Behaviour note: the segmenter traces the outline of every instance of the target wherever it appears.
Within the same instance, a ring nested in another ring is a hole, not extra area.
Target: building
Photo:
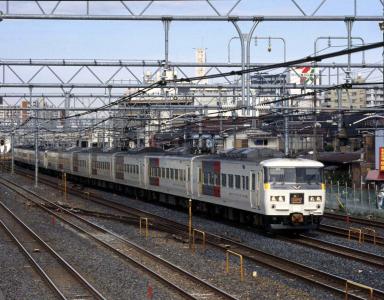
[[[353,89],[345,90],[347,89],[338,90],[334,89],[326,92],[324,97],[323,106],[333,108],[339,108],[339,98],[340,100],[340,107],[349,108],[363,108],[367,106],[367,94],[365,89]],[[365,82],[361,75],[358,75],[356,79],[352,81],[359,84]]]
[[[384,104],[384,92],[383,94],[384,89],[383,88],[379,89],[375,89],[371,88],[373,89],[367,89],[366,92],[366,106],[368,107],[383,106]]]
[[[11,123],[16,124],[19,120],[19,114],[18,109],[17,111],[18,106],[12,105],[0,104],[0,122],[4,124],[5,123]],[[2,108],[6,109],[7,110],[2,110]]]
[[[257,88],[253,90],[253,94],[255,99],[255,104],[262,105],[263,103],[272,101],[277,99],[285,94],[288,94],[284,90],[284,86],[287,82],[287,74],[276,74],[260,73],[256,73],[251,76],[251,85],[257,86]],[[280,86],[277,88],[266,87],[269,85],[275,85]],[[280,103],[275,105],[276,106],[280,105]]]
[[[196,48],[195,55],[196,63],[201,64],[205,64],[206,62],[206,49],[204,48]],[[198,66],[197,68],[196,66],[196,76],[199,77],[206,75],[206,68],[202,66]],[[208,83],[208,79],[203,79],[199,82],[202,84],[206,84]]]
[[[303,66],[305,67],[300,67],[292,68],[289,77],[289,83],[295,84],[304,85],[304,88],[298,89],[291,89],[290,92],[291,96],[304,94],[312,92],[314,90],[310,88],[319,82],[317,75],[317,69],[313,67],[307,66]],[[292,100],[290,105],[296,107],[300,108],[300,107],[304,108],[313,107],[314,105],[314,100],[313,96],[304,96],[299,98]],[[317,100],[321,102],[321,97],[319,94]]]

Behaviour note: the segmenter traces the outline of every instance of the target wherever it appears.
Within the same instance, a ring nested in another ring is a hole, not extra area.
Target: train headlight
[[[321,202],[322,200],[322,196],[310,196],[309,198],[309,202]]]
[[[285,196],[271,196],[270,199],[271,202],[285,202]]]

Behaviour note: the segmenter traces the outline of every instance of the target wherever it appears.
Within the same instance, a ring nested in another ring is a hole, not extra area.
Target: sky
[[[162,23],[158,21],[60,21],[38,20],[3,20],[0,24],[0,59],[114,59],[137,60],[164,60],[164,31]],[[174,22],[170,24],[169,59],[174,62],[195,62],[194,49],[200,47],[207,48],[207,62],[228,62],[228,41],[238,35],[234,27],[230,22]],[[257,26],[254,36],[267,37],[283,37],[287,44],[287,60],[296,59],[313,54],[315,39],[319,37],[336,36],[346,36],[346,25],[342,22],[262,22]],[[272,16],[301,14],[292,1],[288,0],[242,0],[238,6],[232,11],[231,15],[268,15]],[[216,15],[206,1],[157,1],[144,14],[149,15]],[[271,52],[267,51],[268,41],[260,40],[256,43],[252,41],[251,54],[251,62],[279,62],[283,60],[283,48],[281,42],[272,41]],[[352,36],[361,37],[368,43],[381,41],[383,37],[376,22],[354,22]],[[353,0],[327,0],[315,15],[353,15]],[[129,14],[119,1],[91,2],[90,10],[91,14]],[[383,7],[380,0],[357,0],[357,14],[367,16],[383,16]],[[39,13],[39,9],[34,0],[10,2],[10,13]],[[56,14],[83,14],[85,10],[85,2],[64,2],[57,9]],[[307,14],[311,14],[322,1],[318,0],[296,0]],[[238,0],[217,0],[212,2],[221,13],[226,13]],[[366,52],[366,63],[382,63],[382,49]],[[231,62],[240,62],[240,45],[238,39],[231,42]],[[135,13],[142,11],[149,1],[125,1],[126,5]],[[341,50],[346,47],[346,40],[332,41],[332,47],[321,52]],[[57,1],[40,2],[45,11],[52,10]],[[250,28],[253,22],[241,22],[240,27],[245,34]],[[34,68],[16,69],[23,70],[26,79],[33,72]],[[318,45],[320,50],[328,46],[327,40],[321,40]],[[353,62],[361,62],[361,54],[354,54]],[[5,1],[0,1],[0,11],[6,12]],[[70,77],[70,72],[63,71],[63,76]],[[346,62],[348,58],[344,57],[336,60]]]

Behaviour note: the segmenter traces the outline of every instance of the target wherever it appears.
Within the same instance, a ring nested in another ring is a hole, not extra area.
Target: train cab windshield
[[[323,168],[298,167],[294,168],[265,167],[264,174],[265,172],[265,183],[270,183],[272,188],[282,188],[294,185],[300,185],[301,189],[318,189],[323,181]]]

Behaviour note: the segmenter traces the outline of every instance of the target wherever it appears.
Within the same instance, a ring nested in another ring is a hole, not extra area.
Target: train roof
[[[274,159],[270,159],[266,160],[261,163],[263,166],[270,167],[323,167],[324,165],[320,162],[312,160],[300,158],[276,158]]]

